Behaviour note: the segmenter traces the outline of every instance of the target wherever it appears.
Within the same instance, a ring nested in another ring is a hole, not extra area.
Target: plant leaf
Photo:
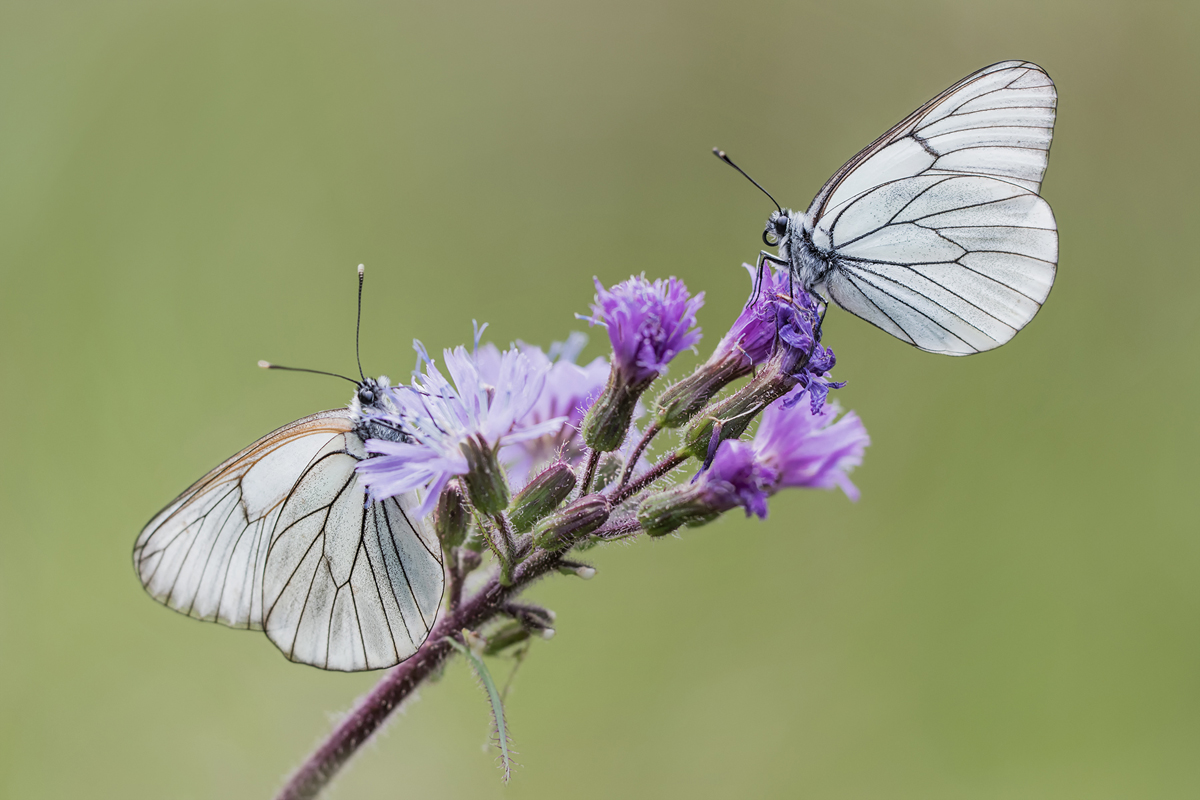
[[[462,654],[470,665],[487,696],[491,707],[493,727],[497,745],[500,749],[504,783],[508,782],[511,776],[512,759],[509,749],[509,740],[501,695],[484,661],[470,649],[453,638],[446,639],[456,650]],[[467,632],[464,631],[464,639]]]

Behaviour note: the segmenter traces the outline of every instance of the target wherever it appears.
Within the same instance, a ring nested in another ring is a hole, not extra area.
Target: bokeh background
[[[962,360],[923,355],[836,309],[827,324],[844,406],[858,410],[873,436],[854,505],[838,492],[780,495],[766,523],[732,517],[681,538],[596,551],[596,580],[550,579],[531,594],[559,612],[559,636],[536,647],[518,677],[508,710],[521,766],[506,789],[489,752],[486,702],[459,663],[353,763],[330,796],[346,798],[449,797],[1186,798],[1200,796],[1200,532],[1196,483],[1200,272],[1196,250],[1200,4],[1117,1],[911,2],[315,3],[255,2],[4,3],[0,11],[0,538],[0,794],[5,797],[266,798],[378,674],[338,675],[287,663],[263,636],[189,621],[145,597],[129,563],[132,542],[147,518],[212,465],[279,424],[349,400],[339,381],[256,370],[256,359],[352,372],[355,265],[368,264],[362,359],[371,373],[407,376],[414,336],[434,350],[469,340],[471,319],[490,321],[493,340],[548,343],[581,326],[592,280],[675,274],[708,296],[701,320],[710,346],[740,307],[769,202],[708,152],[722,145],[786,204],[802,206],[841,162],[928,97],[979,66],[1014,57],[1042,63],[1060,87],[1059,122],[1044,194],[1056,210],[1062,241],[1059,279],[1043,313],[1008,347]]]

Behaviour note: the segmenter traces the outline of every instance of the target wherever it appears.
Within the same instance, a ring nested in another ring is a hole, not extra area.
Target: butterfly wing
[[[971,174],[1001,178],[1037,194],[1046,168],[1055,118],[1056,96],[1055,86],[1044,70],[1031,62],[1009,61],[988,66],[954,84],[914,112],[853,157],[830,178],[809,207],[809,218],[814,220],[865,191],[889,181],[922,175]]]
[[[361,438],[349,431],[334,439],[321,450],[284,501],[267,554],[264,585],[265,633],[289,659],[333,670],[352,671],[390,667],[413,655],[429,634],[442,596],[444,577],[439,545],[426,524],[411,513],[418,503],[413,493],[365,506],[366,493],[354,466],[366,456]]]
[[[817,233],[830,249],[833,268],[825,283],[829,294],[840,306],[921,349],[951,355],[967,355],[997,347],[1011,339],[1038,312],[1054,281],[1057,258],[1056,222],[1048,204],[1036,194],[1012,183],[986,176],[928,174],[884,183],[839,206],[824,218]]]
[[[135,567],[148,594],[171,608],[201,620],[216,621],[232,627],[255,629],[262,628],[262,577],[269,540],[286,495],[317,453],[333,440],[353,430],[348,410],[331,410],[309,416],[272,432],[218,466],[182,493],[147,524],[138,537],[133,553]]]
[[[183,614],[240,628],[263,629],[290,659],[330,669],[373,669],[395,664],[412,654],[425,638],[440,601],[444,582],[439,548],[424,523],[407,515],[417,498],[407,495],[366,506],[366,498],[352,467],[366,455],[347,409],[320,412],[278,429],[215,468],[154,517],[137,538],[133,561],[144,586],[154,598]],[[304,578],[312,595],[295,608],[295,593]],[[357,633],[351,636],[343,624],[348,601]],[[322,640],[312,625],[322,614],[328,619]],[[332,578],[332,591],[318,579],[327,574]]]

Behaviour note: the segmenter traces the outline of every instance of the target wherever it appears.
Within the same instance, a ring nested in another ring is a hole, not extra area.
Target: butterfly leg
[[[764,250],[760,250],[756,264],[755,271],[755,278],[751,295],[746,305],[747,307],[756,302],[761,289],[765,266],[766,262],[788,266],[789,262]]]
[[[814,291],[813,294],[822,304],[820,315],[814,333],[814,337],[817,342],[821,341],[824,319],[829,306],[829,300],[818,293]]]

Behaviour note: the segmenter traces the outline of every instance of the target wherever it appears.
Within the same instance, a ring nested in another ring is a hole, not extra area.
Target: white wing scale
[[[1054,282],[1057,259],[1056,223],[1048,204],[1037,195],[1046,168],[1055,117],[1056,95],[1053,83],[1041,68],[1028,62],[1002,62],[974,73],[931,100],[851,159],[822,188],[808,210],[813,245],[827,256],[832,267],[824,285],[838,305],[923,350],[963,356],[994,348],[1010,340],[1036,314]]]
[[[408,495],[367,506],[353,466],[366,455],[347,410],[323,411],[279,429],[215,468],[157,515],[143,530],[134,549],[134,564],[148,593],[171,608],[194,617],[242,628],[265,629],[269,637],[292,660],[339,671],[388,667],[412,655],[427,636],[440,603],[444,582],[439,548],[427,526],[409,514],[417,499]]]

